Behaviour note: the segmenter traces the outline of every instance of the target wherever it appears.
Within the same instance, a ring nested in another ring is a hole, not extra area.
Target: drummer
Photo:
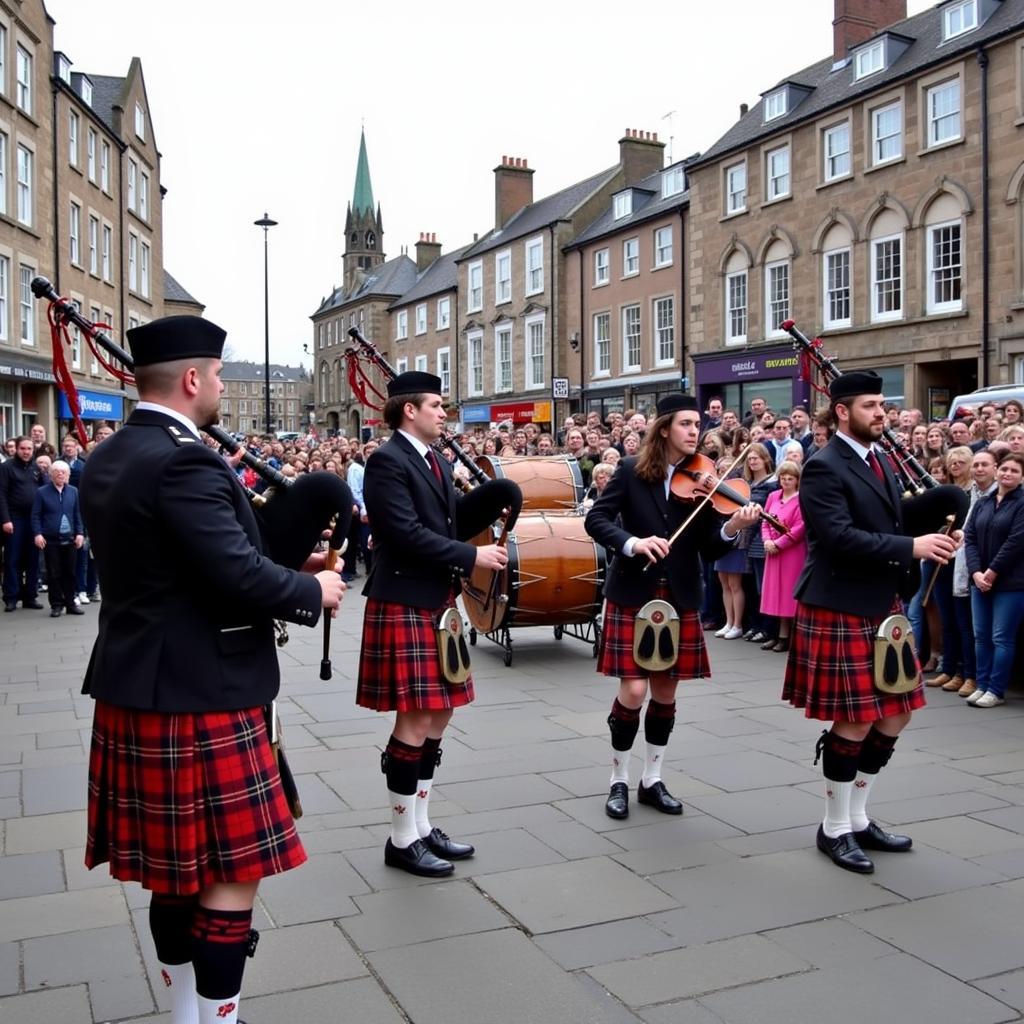
[[[678,501],[669,494],[675,468],[697,452],[701,418],[699,405],[691,395],[673,394],[658,402],[656,419],[648,426],[638,455],[621,459],[613,477],[584,521],[587,532],[613,555],[605,583],[606,604],[598,672],[621,679],[608,721],[612,748],[612,770],[606,812],[612,819],[628,817],[629,762],[645,697],[650,697],[644,717],[646,751],[637,800],[667,814],[682,814],[682,803],[670,794],[662,780],[662,767],[675,718],[675,696],[678,680],[710,676],[699,614],[703,585],[700,559],[714,560],[731,549],[740,531],[758,520],[760,507],[747,503],[727,519],[706,503],[671,546],[668,539],[694,511],[695,504]],[[678,614],[678,646],[674,659],[660,647],[662,625]],[[634,658],[634,637],[653,639],[655,658],[645,657],[644,642],[637,653],[643,664]],[[652,598],[667,602],[670,609],[646,609]]]

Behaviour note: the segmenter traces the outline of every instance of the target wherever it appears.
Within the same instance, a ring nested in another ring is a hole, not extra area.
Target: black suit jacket
[[[455,492],[451,468],[445,458],[439,458],[443,480],[438,481],[424,458],[402,434],[396,432],[388,442],[376,450],[366,462],[363,493],[373,540],[373,568],[363,592],[373,598],[431,610],[441,607],[451,590],[454,576],[470,574],[476,559],[476,549],[472,544],[458,541],[456,528],[459,502]]]
[[[169,712],[232,710],[265,704],[279,692],[279,673],[273,629],[274,617],[313,626],[321,611],[320,587],[314,577],[277,566],[262,555],[258,525],[247,496],[224,459],[192,436],[174,419],[155,411],[136,410],[123,428],[99,445],[89,458],[82,476],[81,503],[103,592],[98,633],[86,675],[84,693],[120,706]]]
[[[635,473],[636,457],[621,459],[611,480],[588,514],[585,523],[586,532],[614,556],[608,569],[604,591],[609,600],[624,607],[641,605],[652,598],[659,579],[666,578],[677,610],[700,608],[703,591],[701,556],[710,562],[731,550],[732,544],[722,539],[721,530],[724,519],[709,505],[705,506],[674,544],[667,558],[646,572],[647,557],[639,555],[626,557],[621,550],[630,537],[642,538],[654,535],[668,538],[692,512],[693,506],[665,496],[663,481],[648,483],[639,479]]]
[[[881,482],[845,440],[837,436],[805,462],[799,494],[808,545],[808,557],[795,589],[795,597],[803,603],[867,617],[885,616],[898,593],[905,594],[913,578],[913,538],[903,535],[901,496],[887,458],[879,457],[886,481]]]

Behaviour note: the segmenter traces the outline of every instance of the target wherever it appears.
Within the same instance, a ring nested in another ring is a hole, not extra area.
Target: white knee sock
[[[240,994],[230,998],[213,1000],[201,996],[197,996],[199,1014],[198,1019],[199,1024],[238,1024],[238,1009],[240,1001]]]
[[[182,964],[170,965],[160,963],[161,976],[171,998],[171,1024],[199,1024],[194,967],[190,961]]]
[[[646,751],[645,762],[642,779],[642,783],[645,789],[660,781],[664,756],[667,746],[658,746],[646,741]]]
[[[416,821],[416,804],[417,798],[415,794],[399,794],[389,790],[388,794],[392,817],[391,826],[391,839],[393,846],[402,849],[406,848],[419,839]]]
[[[854,786],[853,782],[839,782],[829,779],[825,779],[826,793],[826,813],[823,822],[824,834],[830,838],[836,838],[852,831],[850,816],[850,808],[851,794]]]
[[[629,784],[629,771],[631,755],[631,750],[621,751],[613,748],[612,753],[612,769],[611,773],[610,784],[621,783]]]
[[[417,784],[417,791],[415,807],[415,822],[419,839],[425,838],[433,830],[429,820],[428,807],[433,780],[429,779],[425,780],[420,779]]]
[[[867,814],[866,807],[871,788],[878,774],[858,773],[854,782],[850,800],[850,820],[853,831],[857,832],[866,829],[871,820]]]

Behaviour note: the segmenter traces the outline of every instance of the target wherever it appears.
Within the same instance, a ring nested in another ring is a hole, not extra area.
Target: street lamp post
[[[262,228],[264,232],[264,274],[265,346],[265,415],[266,431],[268,435],[273,433],[271,405],[270,374],[269,308],[268,246],[268,230],[279,223],[271,219],[265,211],[263,218],[254,222],[254,225]]]

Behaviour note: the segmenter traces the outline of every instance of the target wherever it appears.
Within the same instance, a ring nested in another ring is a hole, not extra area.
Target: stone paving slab
[[[0,999],[0,1021],[4,1024],[61,1024],[93,1020],[86,985],[78,985],[51,991],[33,992]]]
[[[0,942],[78,931],[79,929],[125,924],[128,920],[128,909],[120,889],[105,888],[78,892],[66,892],[6,900],[0,918]]]
[[[616,961],[633,961],[648,955],[678,947],[678,942],[643,919],[631,918],[618,921],[540,935],[535,938],[536,945],[568,971]]]

